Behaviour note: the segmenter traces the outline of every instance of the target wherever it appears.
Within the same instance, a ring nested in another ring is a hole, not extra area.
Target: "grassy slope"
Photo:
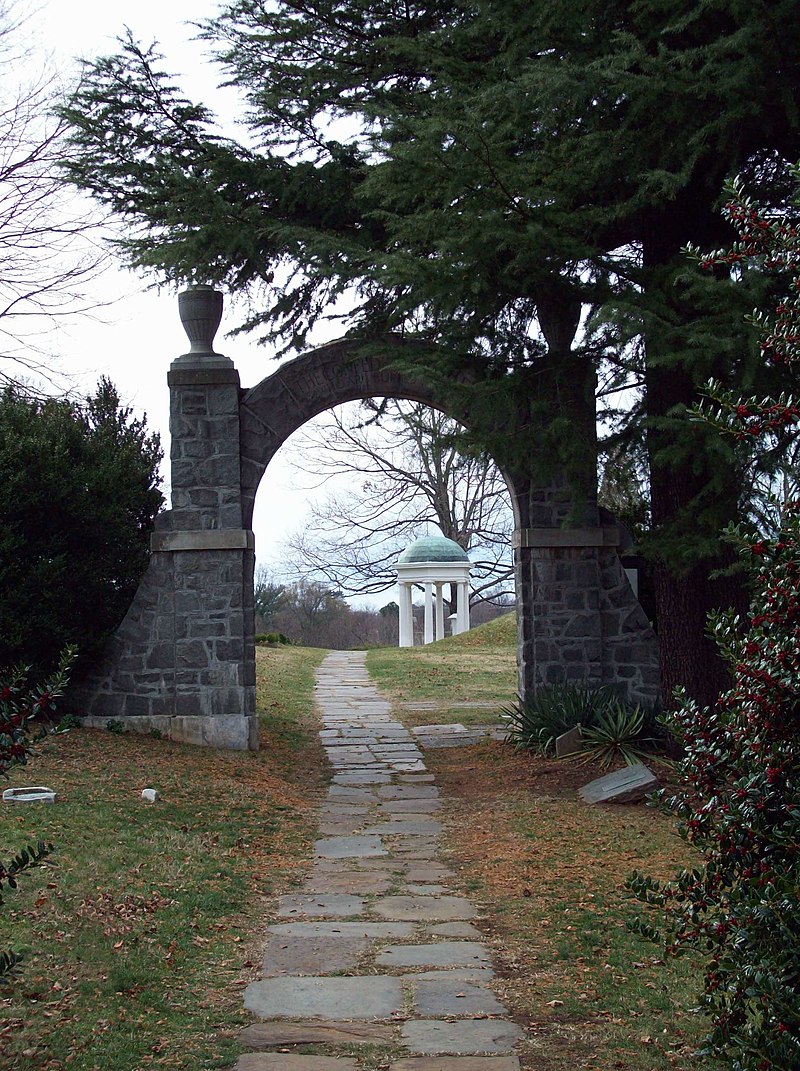
[[[499,709],[512,701],[516,692],[515,615],[508,614],[459,636],[451,637],[432,644],[410,648],[382,648],[370,650],[367,657],[368,669],[382,691],[398,704],[397,714],[407,724],[422,724],[434,721],[445,722],[479,723],[496,720]],[[403,707],[403,703],[421,701],[436,703],[434,711],[411,711]],[[483,709],[473,710],[457,705],[464,702],[483,703]]]
[[[324,765],[315,739],[304,731],[311,722],[313,670],[325,653],[289,648],[258,652],[259,705],[263,712],[262,749],[258,754],[217,752],[143,737],[77,730],[43,743],[29,767],[13,771],[9,784],[47,783],[59,793],[56,806],[0,806],[0,859],[38,837],[55,842],[57,849],[48,865],[21,877],[19,889],[7,891],[0,915],[0,947],[24,950],[27,956],[20,975],[0,991],[0,1064],[24,1071],[127,1071],[150,1068],[196,1071],[231,1065],[235,1059],[237,1027],[245,1020],[240,996],[258,961],[268,895],[283,886],[305,866],[315,831],[315,803],[322,785]],[[157,787],[162,799],[150,806],[139,798],[143,786]]]

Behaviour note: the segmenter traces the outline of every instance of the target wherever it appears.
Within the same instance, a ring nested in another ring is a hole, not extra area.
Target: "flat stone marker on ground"
[[[389,1019],[403,1008],[402,982],[399,978],[388,976],[356,976],[352,977],[278,977],[254,982],[247,986],[244,996],[245,1008],[261,1018],[284,1017],[296,1018],[319,1017],[336,1020],[371,1019]]]
[[[444,724],[438,723],[433,724],[417,726],[412,729],[413,733],[418,736],[448,736],[454,734],[462,734],[468,732],[467,727],[460,723],[456,723]]]
[[[583,748],[583,737],[580,726],[576,725],[571,729],[557,737],[555,741],[555,752],[557,758],[565,757],[580,752]]]
[[[521,1028],[511,1021],[497,1019],[447,1021],[437,1020],[411,1020],[405,1023],[402,1029],[403,1041],[412,1052],[422,1054],[453,1054],[508,1053],[522,1036]]]
[[[252,1049],[260,1049],[288,1045],[325,1044],[347,1045],[358,1044],[377,1044],[389,1042],[393,1035],[393,1027],[387,1024],[354,1022],[334,1022],[327,1020],[314,1019],[306,1022],[277,1021],[251,1024],[241,1031],[239,1037],[242,1045]]]
[[[595,780],[579,789],[579,797],[590,803],[624,803],[638,801],[658,787],[658,780],[646,765],[639,763]]]

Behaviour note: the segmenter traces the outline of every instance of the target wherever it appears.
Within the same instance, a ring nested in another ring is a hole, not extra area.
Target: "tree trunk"
[[[729,379],[731,370],[712,354],[700,352],[701,371],[693,362],[699,354],[690,341],[693,323],[703,314],[688,306],[669,267],[676,257],[659,242],[645,244],[645,267],[651,269],[645,301],[645,324],[648,308],[656,310],[645,330],[646,345],[647,437],[651,482],[652,536],[649,552],[653,565],[663,698],[669,706],[675,688],[681,684],[697,702],[710,705],[729,683],[728,671],[708,633],[708,613],[733,607],[743,613],[747,604],[746,590],[740,573],[711,579],[716,570],[729,569],[735,562],[734,552],[720,539],[723,528],[738,517],[739,482],[732,455],[727,460],[713,439],[717,433],[699,421],[680,416],[680,409],[698,403],[706,376]]]

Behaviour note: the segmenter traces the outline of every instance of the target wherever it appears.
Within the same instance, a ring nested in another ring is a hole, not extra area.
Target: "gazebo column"
[[[457,606],[457,633],[468,632],[470,628],[469,609],[469,588],[467,579],[458,583]]]
[[[436,590],[435,612],[436,634],[436,641],[443,639],[445,634],[444,629],[444,615],[443,588],[442,583],[437,582],[435,586]]]
[[[433,605],[432,583],[426,582],[424,586],[424,643],[427,644],[433,642],[434,636]]]
[[[414,646],[413,627],[412,590],[411,584],[399,581],[399,647],[410,647]]]

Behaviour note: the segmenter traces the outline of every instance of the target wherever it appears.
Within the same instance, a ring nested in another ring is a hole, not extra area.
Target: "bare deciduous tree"
[[[95,239],[95,225],[91,214],[60,175],[67,152],[66,122],[53,113],[59,95],[57,81],[46,60],[40,60],[24,47],[24,20],[15,4],[0,1],[0,263],[0,380],[10,381],[22,374],[48,372],[52,358],[44,339],[60,319],[97,305],[86,300],[84,286],[97,273],[102,257]]]
[[[512,590],[510,552],[512,518],[507,487],[494,462],[483,456],[473,457],[460,453],[457,447],[459,424],[422,405],[388,400],[363,402],[357,411],[337,409],[292,447],[292,461],[301,473],[311,477],[317,489],[329,481],[347,479],[347,491],[332,491],[311,504],[308,523],[288,541],[287,572],[295,578],[320,578],[345,595],[379,593],[396,582],[394,564],[402,550],[418,536],[439,532],[472,554],[472,598],[498,597]]]

